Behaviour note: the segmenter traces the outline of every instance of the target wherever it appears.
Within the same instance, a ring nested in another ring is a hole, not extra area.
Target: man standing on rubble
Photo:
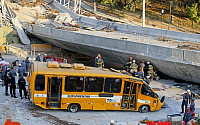
[[[128,62],[123,66],[127,69],[125,70],[130,73],[130,67],[133,62],[132,56],[131,58],[130,56]]]
[[[100,54],[99,53],[98,58],[96,64],[97,67],[100,68],[104,68],[104,61],[102,59]]]
[[[138,67],[135,60],[133,60],[131,66],[130,64],[130,69],[134,69],[133,70],[136,74]]]
[[[188,103],[189,105],[190,103],[191,97],[189,88],[187,91],[187,93],[184,93],[181,107],[182,108],[182,112],[180,113],[185,113],[183,112],[187,110]],[[185,110],[184,109],[185,106]]]
[[[141,68],[143,73],[144,73],[145,61],[142,61],[142,62],[139,67],[140,68]]]
[[[37,61],[41,62],[40,55],[38,52],[38,56],[37,56],[35,61]]]
[[[144,68],[144,71],[145,77],[148,76],[150,76],[151,81],[153,81],[153,66],[149,63],[151,62],[147,62],[147,63]]]

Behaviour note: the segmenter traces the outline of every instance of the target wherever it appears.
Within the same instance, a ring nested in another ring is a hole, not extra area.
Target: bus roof
[[[71,68],[60,68],[62,67],[56,68],[48,68],[48,66],[47,62],[34,62],[34,71],[32,71],[38,73],[36,74],[41,74],[58,75],[62,75],[79,76],[83,76],[100,77],[109,77],[124,78],[128,78],[136,80],[137,80],[141,81],[139,80],[141,79],[134,77],[124,74],[115,72],[108,70],[110,71],[103,71],[103,70],[99,68],[94,67],[93,66],[91,70],[89,69],[82,70],[74,69],[73,67]],[[89,67],[88,65],[87,67]]]

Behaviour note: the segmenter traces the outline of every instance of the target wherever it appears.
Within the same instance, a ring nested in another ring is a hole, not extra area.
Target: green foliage
[[[101,4],[102,3],[109,5],[111,10],[113,10],[113,9],[116,4],[116,1],[118,0],[101,0]]]
[[[200,19],[199,13],[198,10],[198,3],[195,3],[194,5],[193,3],[191,7],[187,6],[186,8],[187,12],[187,15],[191,20],[196,22],[199,23]]]

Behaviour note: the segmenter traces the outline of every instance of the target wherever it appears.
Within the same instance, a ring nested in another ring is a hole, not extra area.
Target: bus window
[[[146,85],[144,83],[141,90],[141,94],[153,97],[154,98],[156,98],[156,94]]]
[[[83,90],[84,81],[84,77],[76,77],[72,76],[69,76],[65,77],[65,91],[72,92],[82,92]]]
[[[107,92],[116,93],[120,93],[121,89],[122,79],[116,78],[106,78],[105,80],[105,84],[104,91]]]
[[[136,94],[137,84],[135,83],[132,90],[132,94]]]
[[[86,77],[85,90],[87,92],[102,92],[103,90],[103,88],[104,78],[92,77]]]
[[[45,87],[45,76],[43,75],[37,75],[35,81],[35,90],[40,91],[44,91]]]

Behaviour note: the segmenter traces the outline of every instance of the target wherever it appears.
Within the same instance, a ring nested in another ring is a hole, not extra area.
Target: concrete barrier
[[[184,60],[187,61],[194,63],[200,63],[200,57],[199,59],[200,55],[200,52],[198,51],[188,50],[184,50]]]

